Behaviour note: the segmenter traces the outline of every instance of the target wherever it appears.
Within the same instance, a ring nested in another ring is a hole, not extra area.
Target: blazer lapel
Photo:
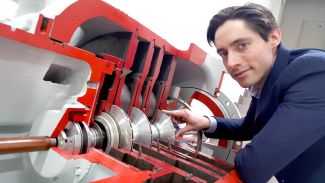
[[[271,93],[272,89],[273,86],[277,79],[280,74],[288,64],[290,55],[290,50],[285,47],[281,44],[280,44],[277,51],[277,56],[275,62],[271,71],[265,83],[261,92],[261,94],[257,103],[256,111],[255,116],[255,120],[261,112],[266,106],[266,105],[270,105],[270,102],[272,101],[267,101]]]

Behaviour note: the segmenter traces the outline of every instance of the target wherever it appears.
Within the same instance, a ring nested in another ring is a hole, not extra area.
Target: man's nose
[[[240,59],[238,55],[238,54],[231,52],[228,53],[228,58],[227,65],[229,68],[233,68],[240,64]]]

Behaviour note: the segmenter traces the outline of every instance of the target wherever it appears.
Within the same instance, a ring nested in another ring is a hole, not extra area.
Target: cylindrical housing
[[[57,142],[56,139],[45,136],[40,136],[42,137],[22,137],[4,138],[0,138],[0,154],[19,153],[25,152],[40,151],[45,151],[49,149],[50,147],[57,146]]]

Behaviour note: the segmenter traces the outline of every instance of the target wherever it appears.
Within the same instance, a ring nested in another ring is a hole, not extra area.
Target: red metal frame
[[[243,183],[243,181],[241,181],[240,177],[237,171],[235,170],[232,171],[227,175],[223,177],[219,180],[218,179],[217,183]]]
[[[122,149],[119,149],[119,151],[123,152],[123,153],[134,157],[151,163],[155,168],[156,169],[160,171],[152,172],[151,171],[150,178],[155,179],[153,178],[158,178],[165,175],[172,173],[176,173],[183,176],[187,176],[188,174],[188,173],[180,169],[176,168],[168,163],[152,157],[147,155],[143,153],[140,156],[139,151],[133,149],[132,151],[126,151]],[[196,182],[203,182],[205,181],[197,177],[192,177],[191,181],[192,180]]]
[[[157,114],[158,108],[165,109],[166,109],[167,105],[167,100],[171,86],[174,73],[175,73],[176,64],[176,60],[174,56],[171,61],[170,67],[169,68],[167,80],[161,83],[163,85],[161,89],[162,89],[160,96],[157,96],[157,106],[155,109],[153,117],[151,122],[153,122],[155,119]]]
[[[179,58],[185,58],[185,59],[190,61],[194,63],[195,64],[199,65],[203,64],[207,54],[199,47],[196,45],[192,43],[191,42],[189,49],[185,51],[179,51],[178,55],[176,56]]]
[[[130,70],[131,67],[133,63],[135,55],[138,45],[139,41],[137,38],[137,37],[136,33],[132,33],[129,43],[129,46],[123,67],[125,69]],[[120,107],[122,107],[121,95],[122,93],[123,85],[124,87],[126,77],[121,77],[123,78],[120,78],[118,85],[117,93],[116,94],[114,104]]]
[[[114,63],[108,61],[103,59],[98,58],[92,53],[67,45],[55,42],[49,39],[49,28],[52,24],[53,20],[49,19],[47,26],[41,30],[41,25],[43,21],[44,17],[40,15],[37,25],[35,34],[31,34],[27,32],[17,29],[14,31],[12,31],[10,26],[4,24],[0,24],[0,35],[3,37],[36,47],[42,49],[50,51],[70,57],[78,59],[88,63],[91,69],[90,81],[96,83],[100,83],[103,74],[112,74],[114,67]],[[90,122],[94,113],[95,103],[98,97],[98,93],[95,89],[91,88],[87,88],[86,94],[83,96],[78,98],[78,101],[82,103],[89,108],[85,115],[85,122],[88,123]]]
[[[221,110],[217,104],[206,95],[203,93],[198,92],[194,92],[189,101],[190,104],[192,100],[195,99],[203,103],[204,104],[212,111],[213,115],[219,117],[224,118],[224,116]],[[226,140],[220,139],[218,143],[218,146],[225,147],[225,149],[228,145],[228,141]]]
[[[149,171],[142,171],[135,168],[117,160],[114,158],[104,153],[103,151],[95,149],[90,149],[90,150],[87,154],[79,155],[72,155],[68,154],[56,147],[52,147],[54,148],[50,148],[53,150],[61,156],[68,160],[71,159],[78,159],[82,158],[87,160],[93,163],[96,163],[100,164],[116,173],[116,175],[111,177],[105,178],[101,180],[96,181],[93,183],[121,182],[130,182],[139,183],[149,179],[150,177],[151,172]]]
[[[145,112],[145,114],[148,114],[148,112],[150,101],[150,97],[153,90],[153,87],[158,77],[162,62],[165,50],[163,49],[165,48],[160,48],[157,58],[156,63],[154,70],[153,75],[150,79],[151,80],[148,80],[146,84],[147,84],[145,90],[143,97],[143,101],[142,103],[141,110]]]
[[[135,96],[135,98],[133,106],[138,107],[140,107],[139,102],[139,101],[141,94],[142,89],[150,69],[152,59],[154,51],[154,41],[151,41],[149,47],[146,57],[144,66],[139,83]]]
[[[135,35],[136,35],[150,42],[154,40],[154,45],[162,49],[169,54],[173,55],[178,58],[190,61],[197,64],[200,64],[204,62],[206,54],[202,49],[193,44],[190,45],[189,49],[184,51],[176,49],[165,40],[151,31],[147,28],[135,20],[131,18],[126,14],[122,12],[110,5],[98,0],[82,0],[74,3],[67,8],[59,15],[55,17],[53,26],[50,37],[55,40],[66,43],[70,42],[72,36],[79,26],[88,20],[97,17],[103,17],[115,23],[125,30],[133,33],[131,40],[129,44],[128,55],[125,59],[125,63],[123,67],[127,69],[131,67],[134,57],[138,40]],[[144,102],[141,107],[145,111],[147,110],[149,103],[149,99],[155,79],[153,78],[149,85],[146,93]],[[119,82],[114,103],[121,107],[122,104],[120,98],[121,92],[124,84],[125,78],[122,78]],[[168,79],[166,86],[166,91],[163,97],[165,99],[169,90],[171,82]],[[140,95],[135,92],[135,99]],[[154,74],[158,75],[157,69]],[[67,25],[66,20],[70,20]],[[136,100],[135,107],[138,104]],[[174,75],[172,71],[170,75]],[[158,67],[160,67],[158,63]]]
[[[137,84],[137,89],[134,89],[132,105],[138,106],[142,88],[145,85],[142,107],[140,108],[147,113],[150,101],[150,96],[159,74],[164,55],[167,54],[173,57],[171,63],[167,79],[163,84],[162,90],[158,99],[155,111],[159,108],[166,108],[166,102],[175,70],[176,64],[176,58],[190,61],[196,64],[203,64],[207,53],[192,43],[187,51],[178,50],[163,39],[124,13],[100,0],[81,0],[74,3],[53,19],[48,19],[46,26],[45,24],[45,18],[40,14],[35,33],[31,34],[22,30],[17,29],[12,32],[11,27],[0,23],[0,36],[9,39],[77,59],[88,63],[91,69],[90,82],[99,83],[99,89],[87,88],[85,95],[78,98],[77,101],[87,106],[87,109],[71,108],[66,110],[58,125],[51,135],[51,137],[57,137],[69,121],[85,121],[88,125],[92,122],[97,105],[97,112],[108,110],[113,103],[121,107],[121,101],[120,99],[122,88],[125,82],[125,77],[120,78],[123,69],[130,69],[133,63],[140,37],[150,43],[150,49],[147,56],[145,66],[141,77]],[[125,59],[103,54],[104,59],[98,58],[93,53],[71,46],[67,45],[70,41],[77,28],[85,22],[96,17],[103,17],[115,23],[132,34],[129,42],[127,55]],[[153,176],[160,176],[169,172],[176,172],[182,175],[188,174],[187,173],[169,165],[150,156],[142,155],[145,159],[155,163],[156,165],[164,168],[164,170],[159,172],[153,173],[149,171],[141,171],[131,166],[129,166],[96,149],[91,149],[87,154],[81,155],[69,155],[56,148],[51,148],[56,152],[67,159],[83,158],[95,163],[98,163],[116,172],[118,175],[95,182],[129,182],[133,180],[136,182],[142,182]],[[107,100],[98,105],[98,99],[105,75],[112,75],[115,71],[116,80],[113,87],[109,92],[109,96]],[[222,116],[222,113],[216,104],[208,100],[203,96],[199,94],[194,94],[192,98],[198,99],[209,107],[216,116]],[[153,76],[144,84],[150,68],[153,52],[155,47],[160,49]],[[222,183],[239,182],[238,174],[235,171],[217,181]],[[161,152],[166,156],[176,159],[176,156],[167,153]],[[201,169],[202,168],[192,163],[191,166]],[[198,182],[203,180],[193,178]],[[133,152],[126,152],[134,155],[135,151]],[[209,174],[215,174],[212,170]],[[179,158],[178,161],[184,161]],[[182,163],[189,163],[185,161]]]
[[[124,60],[120,58],[112,56],[107,54],[103,54],[104,59],[108,60],[114,63],[115,63],[115,70],[114,68],[115,73],[115,77],[116,79],[112,82],[114,82],[112,87],[108,92],[108,98],[105,100],[100,102],[99,106],[96,112],[98,114],[106,110],[106,111],[110,111],[110,109],[113,103],[114,102],[118,87],[119,79],[121,77]],[[102,87],[103,81],[105,76],[103,75],[100,88]]]
[[[135,32],[141,37],[148,41],[155,40],[155,45],[159,47],[165,47],[165,50],[170,53],[176,55],[178,50],[163,39],[135,20],[133,19],[123,12],[106,3],[102,1],[96,0],[81,0],[83,1],[78,1],[72,4],[63,11],[60,15],[55,17],[54,27],[52,29],[51,34],[51,38],[63,42],[67,43],[71,41],[72,36],[77,28],[85,22],[95,17],[104,17],[130,32]],[[69,20],[69,24],[67,24],[66,20]]]

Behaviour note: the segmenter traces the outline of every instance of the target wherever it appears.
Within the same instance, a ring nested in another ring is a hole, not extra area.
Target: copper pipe
[[[4,138],[0,138],[0,154],[19,153],[25,152],[40,151],[45,151],[49,149],[51,147],[57,146],[57,141],[55,138],[51,138],[46,136],[39,136],[41,137],[35,136],[37,137],[22,137]]]

